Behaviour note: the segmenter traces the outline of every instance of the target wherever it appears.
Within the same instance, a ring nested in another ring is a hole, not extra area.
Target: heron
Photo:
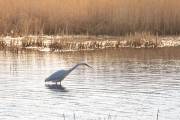
[[[75,69],[79,66],[82,65],[84,65],[90,68],[92,68],[92,67],[85,63],[80,63],[78,64],[77,64],[73,67],[68,70],[59,70],[55,72],[45,79],[45,83],[48,82],[55,82],[57,86],[57,83],[60,82],[60,87],[61,85],[61,81]]]

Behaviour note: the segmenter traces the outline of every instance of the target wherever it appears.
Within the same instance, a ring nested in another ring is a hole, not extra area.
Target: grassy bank
[[[28,35],[32,34],[35,35],[39,34],[54,35],[65,35],[63,34],[74,35],[110,35],[110,36],[115,35],[119,36],[120,35],[134,34],[136,32],[149,32],[155,35],[157,34],[162,35],[176,35],[180,33],[180,0],[5,0],[0,0],[0,34],[5,36],[9,35],[13,36]]]
[[[28,49],[42,51],[70,51],[91,50],[101,49],[116,48],[121,48],[125,47],[136,48],[147,48],[168,47],[173,47],[180,46],[180,37],[176,36],[163,36],[165,37],[160,36],[156,36],[146,33],[137,33],[133,35],[123,36],[88,36],[78,35],[72,36],[68,35],[60,36],[44,36],[46,35],[38,36],[33,36],[13,37],[8,36],[4,37],[0,37],[0,49],[5,50],[15,50]]]

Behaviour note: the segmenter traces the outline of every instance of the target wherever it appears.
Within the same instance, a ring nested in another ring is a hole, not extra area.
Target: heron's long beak
[[[91,65],[85,64],[86,66],[93,69],[93,67],[89,66]]]

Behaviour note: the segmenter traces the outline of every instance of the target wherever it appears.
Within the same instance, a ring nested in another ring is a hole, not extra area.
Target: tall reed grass
[[[35,34],[46,34],[50,35],[61,34],[76,34],[105,35],[120,35],[133,34],[136,32],[149,32],[153,34],[170,35],[175,35],[180,33],[180,0],[0,0],[0,35],[9,35],[14,36],[18,35]]]

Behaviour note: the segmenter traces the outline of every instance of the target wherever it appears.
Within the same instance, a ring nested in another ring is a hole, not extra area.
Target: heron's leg
[[[57,83],[56,81],[56,85],[57,87]]]
[[[60,87],[61,85],[61,80],[60,82]]]

